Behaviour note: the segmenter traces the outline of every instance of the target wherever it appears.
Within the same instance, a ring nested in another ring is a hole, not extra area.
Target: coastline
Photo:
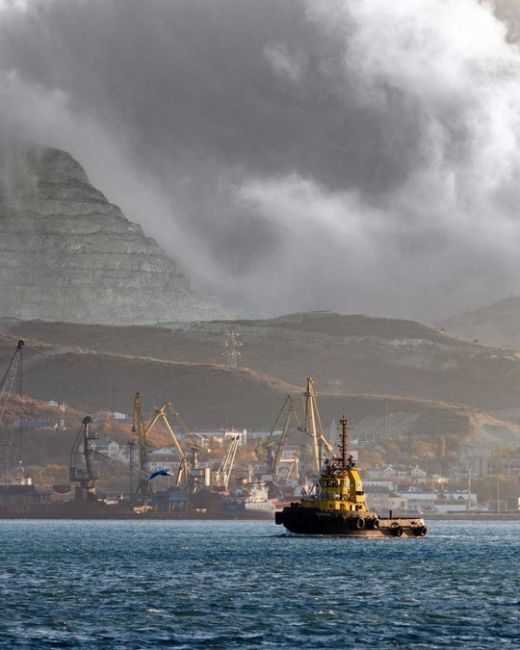
[[[259,513],[236,514],[173,512],[134,513],[129,511],[118,511],[102,512],[98,511],[50,512],[35,511],[22,512],[0,512],[0,520],[144,520],[177,520],[226,521],[251,520],[274,521],[274,513]],[[425,522],[436,521],[492,521],[501,522],[520,521],[520,512],[490,513],[462,513],[424,515]]]

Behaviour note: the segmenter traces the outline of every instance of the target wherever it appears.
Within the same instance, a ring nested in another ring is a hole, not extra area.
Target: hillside
[[[438,323],[438,326],[443,328],[452,334],[471,340],[477,340],[482,344],[516,349],[520,349],[520,297],[510,297],[489,305],[454,316]]]
[[[514,352],[487,347],[451,336],[434,328],[412,321],[319,313],[293,315],[269,320],[196,322],[184,325],[174,324],[170,327],[113,327],[5,320],[0,321],[0,331],[13,336],[35,339],[60,349],[89,351],[188,363],[222,365],[225,361],[222,344],[225,331],[233,328],[239,332],[243,345],[238,365],[301,387],[308,375],[314,378],[321,392],[390,395],[470,404],[478,409],[496,411],[518,408],[520,391],[520,360]],[[102,393],[113,390],[109,380],[101,376]]]
[[[218,364],[173,361],[60,347],[27,340],[25,362],[25,392],[42,401],[64,401],[75,409],[88,413],[111,407],[130,414],[135,391],[141,391],[146,414],[165,400],[171,400],[191,429],[218,429],[224,427],[246,428],[250,430],[269,430],[286,395],[290,392],[299,402],[304,380],[298,385],[286,383],[258,371],[247,369],[234,369]],[[329,428],[343,413],[347,414],[357,436],[362,437],[406,435],[425,440],[435,446],[442,435],[446,437],[448,448],[458,448],[470,437],[500,445],[517,445],[520,438],[518,425],[495,418],[479,409],[455,403],[384,395],[330,393],[322,390],[318,382],[320,410],[325,427]],[[17,339],[0,335],[0,357],[6,361]]]
[[[2,314],[15,317],[97,323],[153,323],[159,320],[187,320],[223,317],[226,313],[215,301],[202,294],[174,260],[169,257],[154,240],[146,236],[138,225],[132,223],[92,185],[80,164],[64,151],[34,147],[13,146],[2,149],[0,157],[0,309]]]

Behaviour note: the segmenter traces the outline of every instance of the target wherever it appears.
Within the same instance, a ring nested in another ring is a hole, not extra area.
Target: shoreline
[[[0,512],[0,520],[92,520],[133,521],[137,520],[150,521],[197,521],[274,521],[274,515],[261,513],[244,516],[238,515],[191,513],[153,513],[109,512],[105,513],[84,511],[86,512],[63,513],[13,512]],[[520,521],[520,512],[512,512],[508,513],[464,513],[423,515],[426,524],[431,521],[495,521],[499,522],[512,521]]]
[[[492,513],[465,513],[461,513],[424,515],[425,520],[432,521],[520,521],[520,512]]]

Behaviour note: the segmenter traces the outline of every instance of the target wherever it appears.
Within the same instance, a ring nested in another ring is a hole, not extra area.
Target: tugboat
[[[349,433],[347,419],[343,416],[341,420],[341,432],[340,457],[326,460],[319,481],[315,494],[307,495],[301,498],[300,502],[291,504],[275,514],[275,523],[283,526],[292,533],[311,535],[322,535],[368,537],[423,537],[428,532],[422,517],[393,517],[391,510],[388,517],[379,517],[377,512],[367,510],[365,496],[359,472],[349,451]]]

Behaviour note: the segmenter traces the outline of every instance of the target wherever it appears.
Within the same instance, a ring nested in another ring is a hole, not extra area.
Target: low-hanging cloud
[[[0,139],[18,138],[67,149],[81,161],[96,184],[180,260],[202,286],[242,312],[265,314],[324,308],[431,319],[519,291],[520,93],[520,53],[515,43],[516,13],[508,1],[496,6],[475,0],[323,0],[319,3],[290,0],[191,2],[107,0],[101,3],[82,0],[27,1],[0,5]]]

